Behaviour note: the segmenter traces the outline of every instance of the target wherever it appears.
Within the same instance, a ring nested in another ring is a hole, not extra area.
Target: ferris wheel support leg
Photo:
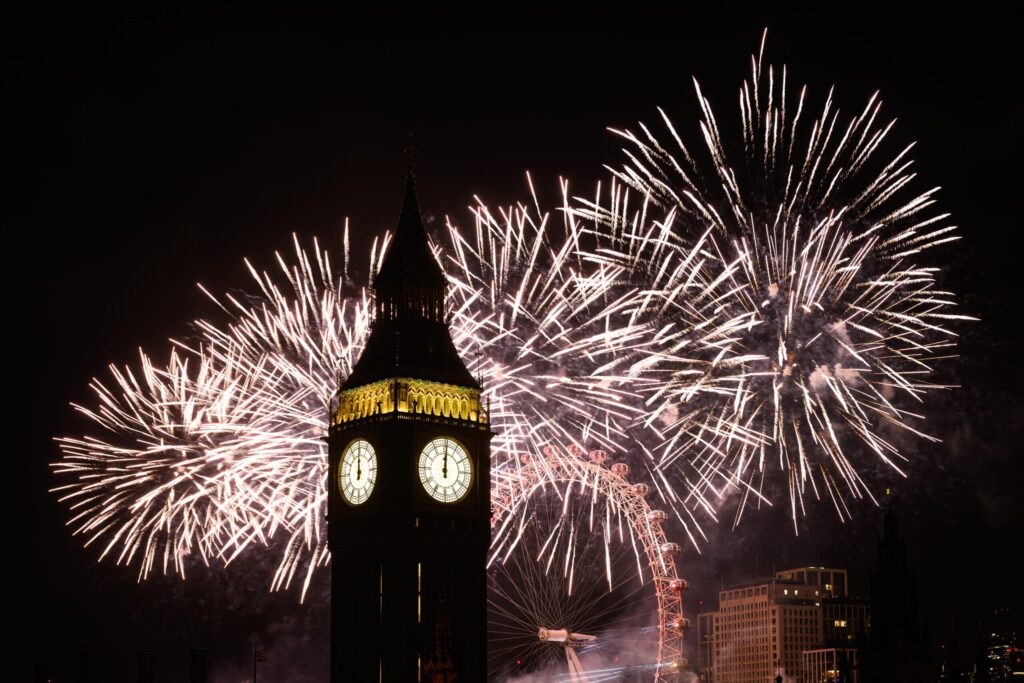
[[[570,645],[566,645],[565,650],[568,664],[568,668],[570,675],[569,680],[573,683],[588,683],[589,680],[575,651]]]

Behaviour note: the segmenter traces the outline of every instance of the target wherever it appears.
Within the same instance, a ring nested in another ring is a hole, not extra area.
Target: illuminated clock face
[[[375,484],[377,473],[377,457],[373,447],[367,440],[359,439],[352,442],[343,453],[338,470],[338,486],[343,497],[350,505],[359,505],[365,502],[371,494]]]
[[[472,478],[472,466],[470,458],[461,444],[450,438],[442,437],[433,440],[426,445],[419,458],[419,474],[421,482],[428,494],[440,502],[451,503],[461,500],[468,492]]]

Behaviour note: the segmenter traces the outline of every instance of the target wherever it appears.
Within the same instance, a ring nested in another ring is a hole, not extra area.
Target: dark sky
[[[954,214],[965,238],[942,256],[950,266],[943,276],[981,322],[965,327],[961,359],[947,367],[945,379],[964,386],[929,403],[942,444],[917,449],[909,481],[898,484],[903,522],[933,636],[939,640],[955,622],[968,646],[981,616],[1000,604],[1022,609],[1021,565],[1011,554],[1023,538],[1021,409],[1019,215],[1022,106],[1015,22],[997,15],[935,17],[904,24],[872,12],[830,20],[800,15],[714,16],[643,11],[630,4],[624,11],[522,16],[515,9],[445,18],[429,13],[367,15],[217,11],[116,16],[100,14],[8,16],[3,38],[3,144],[5,219],[8,338],[12,439],[8,447],[11,529],[8,622],[19,631],[17,646],[0,667],[26,667],[37,660],[68,668],[80,643],[94,643],[107,667],[132,679],[135,652],[155,649],[174,681],[190,646],[208,646],[221,671],[244,661],[251,632],[313,681],[325,677],[327,626],[323,586],[303,608],[289,595],[268,596],[253,564],[209,571],[190,580],[156,579],[137,587],[133,570],[97,562],[63,526],[67,513],[54,499],[48,465],[59,456],[51,437],[85,430],[67,403],[90,401],[87,383],[110,363],[131,363],[140,346],[162,356],[168,337],[186,333],[188,320],[213,313],[194,283],[219,291],[248,284],[241,257],[269,264],[274,249],[288,249],[291,231],[337,246],[343,217],[351,217],[357,254],[398,216],[407,132],[415,130],[420,203],[428,215],[461,214],[475,193],[494,203],[522,197],[524,170],[552,197],[559,173],[588,188],[620,154],[605,128],[653,119],[660,104],[693,135],[696,109],[689,77],[696,74],[719,111],[733,112],[737,88],[765,24],[769,27],[768,55],[819,96],[835,83],[840,105],[850,112],[879,88],[900,142],[915,140],[921,187],[942,185],[941,206]],[[854,523],[838,526],[824,504],[798,538],[780,528],[774,513],[753,517],[737,532],[716,529],[704,556],[685,553],[682,572],[698,586],[693,596],[709,599],[720,584],[793,563],[837,563],[854,569],[854,590],[865,594],[881,512],[865,504]]]

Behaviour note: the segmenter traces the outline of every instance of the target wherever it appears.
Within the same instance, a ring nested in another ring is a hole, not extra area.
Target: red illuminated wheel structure
[[[682,656],[682,639],[690,622],[684,617],[682,595],[688,584],[677,576],[675,556],[681,548],[667,539],[662,528],[667,514],[648,505],[648,485],[630,482],[628,465],[608,462],[604,451],[546,447],[540,456],[521,455],[518,462],[492,472],[492,541],[488,566],[488,677],[492,680],[533,673],[561,675],[559,680],[585,680],[676,681],[686,663]]]

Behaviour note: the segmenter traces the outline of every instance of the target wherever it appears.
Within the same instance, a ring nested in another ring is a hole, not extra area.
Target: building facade
[[[697,636],[698,658],[697,674],[700,680],[706,683],[715,683],[713,664],[714,622],[717,612],[702,612],[697,614]]]
[[[719,592],[719,610],[700,614],[698,620],[699,675],[707,683],[763,683],[781,675],[785,681],[825,681],[816,677],[838,662],[852,661],[848,652],[860,632],[869,628],[868,602],[848,597],[848,576],[846,570],[817,567],[802,567],[777,572],[773,578],[730,587]],[[841,680],[857,681],[855,677]]]
[[[801,655],[801,683],[845,683],[858,680],[858,652],[857,648],[818,648],[804,651]]]
[[[834,597],[824,597],[821,602],[823,627],[823,643],[829,646],[841,648],[862,647],[870,630],[870,599],[842,596]]]

